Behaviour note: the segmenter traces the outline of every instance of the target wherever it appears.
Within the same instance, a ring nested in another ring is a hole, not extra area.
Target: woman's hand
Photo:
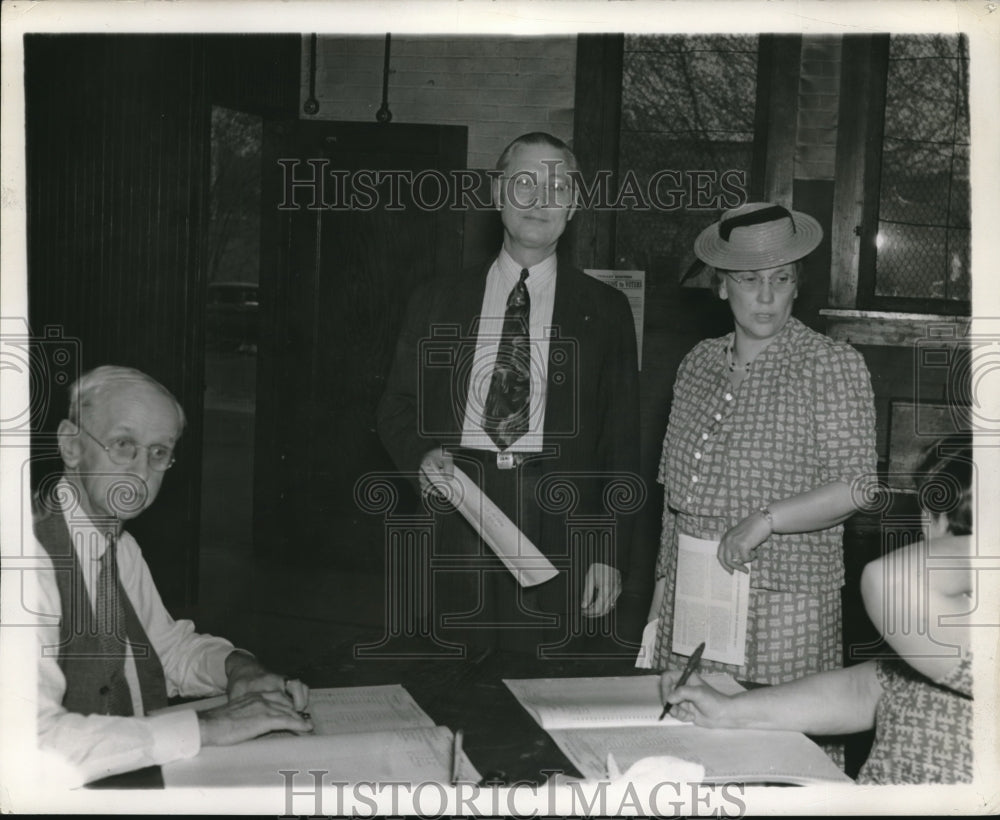
[[[717,553],[720,564],[731,574],[735,570],[749,574],[748,563],[756,558],[756,549],[771,535],[771,527],[767,518],[759,513],[755,513],[741,521],[725,533],[720,542]]]
[[[660,680],[661,702],[672,704],[671,715],[679,720],[696,723],[696,725],[711,728],[724,728],[734,726],[734,719],[728,715],[729,705],[732,697],[721,693],[705,683],[697,673],[692,674],[685,685],[675,688],[682,673],[676,670],[663,673]]]

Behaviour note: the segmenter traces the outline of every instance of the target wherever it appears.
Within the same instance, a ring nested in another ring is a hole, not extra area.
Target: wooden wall
[[[35,35],[25,36],[29,324],[36,335],[50,328],[75,342],[74,375],[101,364],[114,363],[142,368],[172,390],[186,410],[188,425],[156,504],[131,525],[167,603],[191,603],[196,598],[202,425],[205,281],[203,251],[210,161],[210,108],[213,98],[233,107],[294,116],[298,75],[298,37],[241,38],[180,35]],[[52,396],[41,430],[52,431],[66,412],[66,385],[52,380],[38,385]],[[33,485],[62,466],[51,443],[33,448]]]
[[[505,36],[395,36],[391,36],[388,100],[394,123],[417,123],[467,126],[469,130],[468,168],[493,168],[497,157],[510,140],[523,133],[542,130],[568,141],[573,131],[576,54],[576,36],[515,37]],[[317,37],[315,95],[320,110],[312,117],[303,113],[303,118],[372,122],[381,104],[385,41],[383,36],[322,36]],[[302,102],[309,92],[309,40],[304,40],[302,55]]]
[[[130,527],[143,547],[165,599],[184,602],[194,597],[199,512],[202,372],[201,323],[194,319],[204,309],[201,247],[209,153],[205,52],[190,38],[145,36],[121,38],[96,35],[28,35],[25,39],[26,128],[27,141],[29,318],[34,332],[53,325],[78,342],[80,370],[108,363],[133,366],[148,372],[175,393],[187,412],[188,424],[178,454],[155,506]],[[60,464],[51,451],[37,454],[35,481]],[[46,424],[51,430],[66,411],[65,395],[60,387]]]

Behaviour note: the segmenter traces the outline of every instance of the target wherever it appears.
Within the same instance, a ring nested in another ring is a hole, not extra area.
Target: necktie
[[[118,580],[116,545],[115,539],[109,535],[109,543],[101,557],[96,598],[96,623],[97,635],[106,673],[105,682],[100,693],[107,696],[106,713],[111,715],[132,716],[133,709],[130,689],[124,674],[124,662],[126,646],[126,617],[122,598],[123,592]]]
[[[529,272],[526,268],[521,271],[519,280],[512,289],[508,297],[500,342],[484,409],[483,429],[500,449],[504,450],[528,431],[530,392],[530,346],[529,327],[530,299],[526,283]]]

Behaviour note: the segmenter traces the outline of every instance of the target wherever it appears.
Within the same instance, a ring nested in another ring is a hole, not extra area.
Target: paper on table
[[[735,571],[730,575],[720,564],[717,557],[719,541],[706,540],[679,533],[678,542],[677,577],[675,591],[672,652],[689,656],[702,641],[706,642],[703,658],[739,666],[744,663],[749,601],[749,574]]]
[[[738,782],[813,783],[818,781],[853,782],[831,760],[822,749],[801,733],[784,731],[707,729],[686,724],[666,728],[636,727],[624,731],[618,728],[549,730],[549,735],[584,777],[602,779],[607,776],[607,756],[612,753],[620,768],[627,769],[642,758],[665,755],[705,766],[704,782]]]
[[[393,685],[332,688],[310,691],[309,711],[317,734],[335,734],[357,732],[370,732],[388,729],[434,727],[434,722],[419,706],[400,684]]]
[[[312,788],[313,780],[309,770],[324,770],[324,783],[331,779],[342,782],[426,782],[451,783],[452,733],[447,727],[430,727],[358,734],[264,738],[232,746],[203,748],[195,757],[165,765],[162,769],[165,787],[250,787],[285,786],[288,781],[282,771],[298,772],[291,784],[302,783],[301,788]],[[462,782],[479,782],[481,776],[463,752],[459,769]]]
[[[314,727],[314,735],[346,734],[408,728],[433,727],[435,723],[420,707],[405,689],[399,684],[388,685],[311,689],[308,708]],[[155,714],[187,708],[198,711],[224,704],[227,699],[224,695],[158,710]]]
[[[445,483],[445,491],[455,506],[523,587],[535,586],[555,577],[559,573],[548,559],[515,525],[503,512],[461,469],[456,466],[451,477],[438,473],[427,473],[429,481]]]
[[[503,680],[509,689],[540,726],[548,730],[611,726],[651,726],[684,725],[670,714],[659,720],[663,705],[659,690],[660,675],[637,675],[633,676],[608,677],[550,678]],[[708,685],[726,694],[735,694],[745,690],[729,674],[708,674],[702,677]]]

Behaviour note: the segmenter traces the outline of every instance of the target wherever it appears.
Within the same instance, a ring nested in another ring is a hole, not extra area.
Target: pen
[[[620,778],[622,774],[613,753],[609,752],[607,755],[607,767],[609,779],[614,780]]]
[[[292,694],[288,690],[288,684],[292,678],[285,676],[283,679],[283,693],[288,697],[294,701]],[[297,710],[297,713],[300,718],[304,720],[310,720],[312,715],[307,711]]]
[[[674,688],[674,690],[686,684],[691,674],[697,669],[700,659],[705,648],[705,642],[702,642],[695,650],[690,657],[679,679]],[[660,722],[668,714],[672,706],[669,702],[665,702],[659,718]]]
[[[464,733],[462,729],[459,729],[454,733],[452,755],[451,780],[452,785],[456,785],[459,779],[460,761],[461,761]]]

